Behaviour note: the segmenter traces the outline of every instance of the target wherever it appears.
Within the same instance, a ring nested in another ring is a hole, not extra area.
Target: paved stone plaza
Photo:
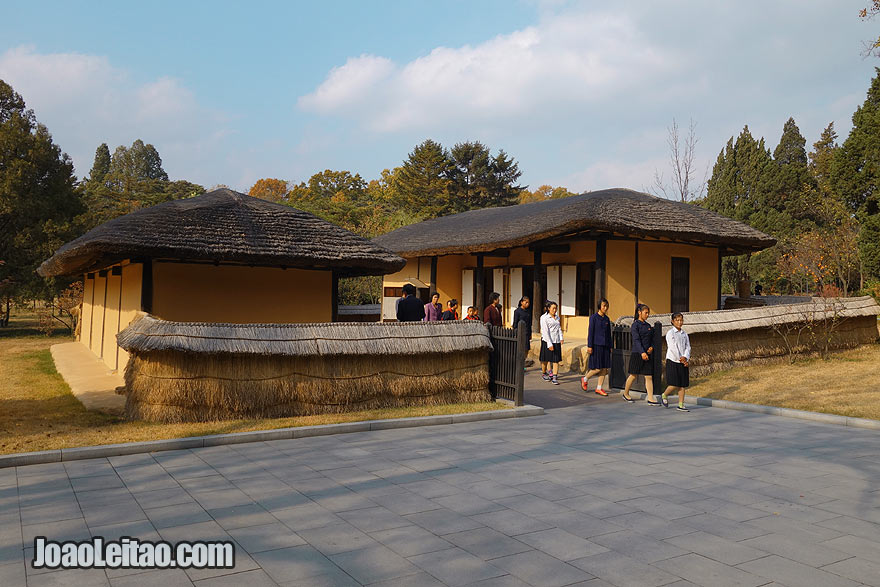
[[[25,585],[236,585],[480,585],[757,586],[761,585],[818,586],[880,585],[880,434],[872,431],[714,408],[697,408],[688,414],[640,404],[627,405],[616,396],[536,417],[298,439],[0,469],[0,586]],[[59,540],[130,536],[148,540],[233,539],[237,546],[236,569],[183,571],[101,570],[36,571],[29,566],[36,534]]]

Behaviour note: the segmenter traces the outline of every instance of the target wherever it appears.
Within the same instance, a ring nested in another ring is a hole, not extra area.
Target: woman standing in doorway
[[[662,404],[654,398],[653,389],[653,367],[652,354],[654,350],[652,344],[653,330],[647,322],[651,310],[646,304],[637,304],[635,318],[631,328],[632,340],[632,348],[628,371],[629,375],[626,380],[624,392],[622,394],[623,399],[628,402],[634,402],[629,393],[631,386],[639,376],[644,376],[647,395],[646,401],[649,405],[658,406]]]
[[[540,359],[542,367],[543,378],[555,385],[559,385],[558,378],[558,369],[562,356],[561,348],[563,340],[560,322],[557,315],[558,305],[552,301],[547,301],[545,305],[546,313],[542,315],[540,320],[542,343],[541,341]]]
[[[598,311],[591,316],[589,322],[587,342],[588,362],[588,371],[582,379],[582,387],[583,391],[588,391],[588,382],[591,377],[599,375],[595,393],[602,396],[609,395],[602,387],[611,365],[611,347],[612,343],[610,321],[607,315],[610,303],[604,297],[600,301]]]

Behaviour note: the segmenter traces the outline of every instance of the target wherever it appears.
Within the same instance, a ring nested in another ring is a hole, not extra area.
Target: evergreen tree
[[[863,218],[880,213],[880,153],[880,68],[875,68],[876,74],[872,81],[865,101],[852,116],[853,127],[848,137],[837,151],[834,157],[831,170],[831,183],[835,190],[841,195],[851,211]]]
[[[452,165],[448,152],[438,143],[430,139],[426,140],[415,147],[403,163],[395,180],[396,194],[401,207],[410,213],[422,215],[427,218],[431,218],[454,212],[450,200],[450,174]]]
[[[521,174],[515,161],[509,158],[503,150],[494,158],[490,156],[490,150],[479,141],[456,144],[450,151],[452,165],[450,173],[453,211],[458,212],[467,210],[510,205],[516,204],[522,187],[514,184]]]
[[[54,142],[46,127],[37,121],[32,111],[26,109],[24,99],[0,79],[0,180],[0,261],[0,283],[4,284],[1,294],[6,302],[6,318],[2,322],[8,319],[9,299],[14,296],[40,296],[52,293],[50,285],[36,275],[35,268],[71,236],[71,221],[75,214],[81,211],[81,203],[74,188],[73,164]]]
[[[103,182],[106,176],[110,172],[111,157],[107,143],[102,143],[96,150],[94,161],[92,168],[89,175],[89,182],[95,184],[99,184]]]

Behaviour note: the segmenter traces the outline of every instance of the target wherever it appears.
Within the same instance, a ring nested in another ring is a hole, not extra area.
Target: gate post
[[[524,402],[524,381],[525,359],[528,341],[525,322],[520,321],[517,327],[516,334],[516,354],[515,367],[516,371],[515,378],[515,393],[514,406],[522,406]]]
[[[655,394],[663,392],[662,386],[663,368],[665,364],[665,356],[663,353],[663,346],[662,325],[660,321],[655,321],[652,334],[653,340],[652,345],[654,349],[652,356],[653,366],[653,374],[652,378]]]

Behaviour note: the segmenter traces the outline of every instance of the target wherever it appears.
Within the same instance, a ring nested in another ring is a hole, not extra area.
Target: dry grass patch
[[[87,410],[71,393],[67,385],[56,371],[49,349],[50,345],[73,340],[59,329],[49,338],[37,331],[34,316],[26,314],[13,316],[9,327],[0,331],[0,454],[5,454],[73,447],[163,439],[367,420],[449,414],[506,409],[504,405],[491,402],[367,410],[342,414],[308,416],[289,418],[239,420],[219,422],[168,424],[125,421],[121,418]]]
[[[826,360],[816,358],[799,360],[792,364],[787,363],[738,367],[694,379],[688,395],[809,411],[880,420],[880,345],[874,344],[834,353]]]

